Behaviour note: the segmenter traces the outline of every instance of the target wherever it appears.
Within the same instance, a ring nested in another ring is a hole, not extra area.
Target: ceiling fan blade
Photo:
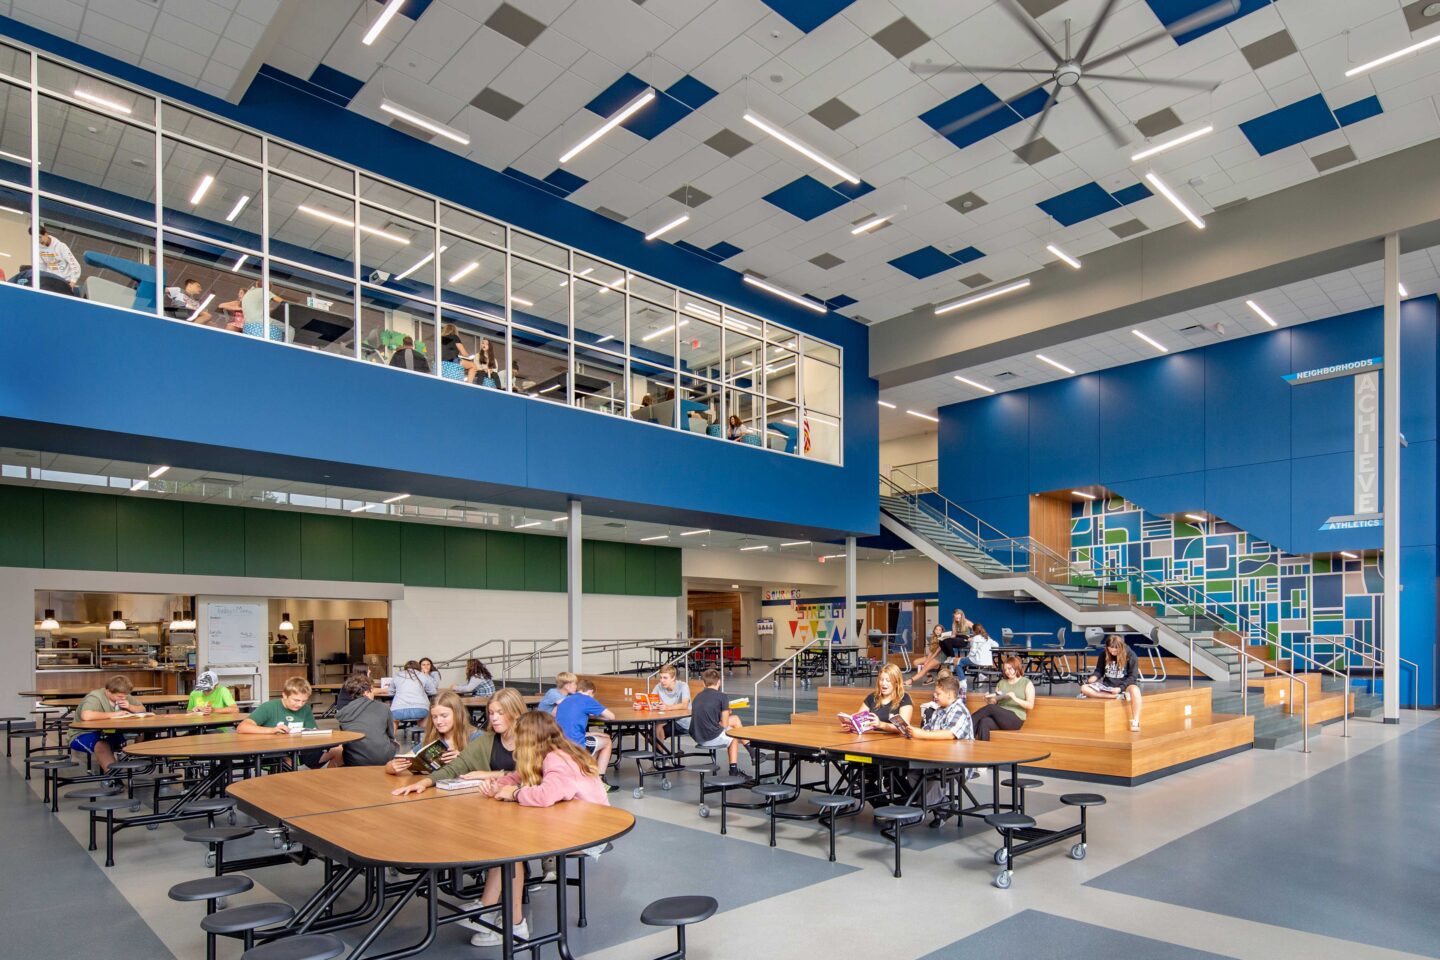
[[[913,72],[922,73],[972,73],[976,74],[1003,73],[1054,76],[1054,69],[1023,68],[1009,67],[953,64],[928,64],[912,63],[910,68]]]
[[[1081,84],[1073,87],[1080,101],[1089,109],[1105,128],[1117,146],[1122,147],[1128,143],[1128,139],[1120,128],[1113,123],[1103,112],[1087,90]]]
[[[969,125],[977,122],[1004,108],[1010,107],[1013,103],[1045,87],[1051,81],[1047,80],[1033,86],[1006,100],[1000,100],[948,124],[936,131],[943,137],[947,137],[959,130]]]
[[[1085,79],[1113,82],[1127,82],[1143,84],[1154,86],[1168,86],[1205,91],[1214,91],[1220,83],[1209,81],[1194,81],[1175,78],[1151,78],[1132,75],[1120,75],[1091,73],[1087,71],[1083,75]]]
[[[1038,24],[1016,4],[1015,0],[1000,0],[999,5],[1023,28],[1028,32],[1057,63],[1063,62],[1062,56]]]
[[[1043,128],[1050,115],[1052,108],[1058,101],[1061,92],[1063,88],[1057,83],[1047,100],[1036,122],[1029,135],[1021,146],[1015,152],[1020,160],[1024,161],[1024,155],[1030,146],[1040,138]]]
[[[1221,0],[1208,7],[1167,27],[1162,27],[1087,64],[1081,63],[1086,67],[1098,67],[1128,54],[1164,37],[1175,37],[1201,29],[1238,12],[1241,0]]]
[[[1094,24],[1087,35],[1075,58],[1077,62],[1083,63],[1100,34],[1111,14],[1120,0],[1106,0],[1106,4],[1101,10]]]

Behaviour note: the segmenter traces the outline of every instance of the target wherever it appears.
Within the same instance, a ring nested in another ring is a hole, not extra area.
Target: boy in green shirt
[[[308,702],[312,692],[310,684],[305,678],[296,676],[286,680],[279,698],[268,700],[242,719],[236,729],[236,733],[265,735],[288,734],[304,729],[316,729],[318,725]],[[300,753],[300,760],[306,766],[316,769],[326,764],[326,751],[312,750]]]
[[[217,674],[207,670],[197,676],[194,687],[187,703],[187,712],[204,715],[219,714],[223,715],[238,714],[239,710],[232,692],[228,687],[220,684]]]

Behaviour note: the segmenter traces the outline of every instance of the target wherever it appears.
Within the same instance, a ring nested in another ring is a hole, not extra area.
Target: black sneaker
[[[605,778],[601,777],[600,779],[605,786],[607,794],[616,792],[619,788],[615,785],[611,783]]]

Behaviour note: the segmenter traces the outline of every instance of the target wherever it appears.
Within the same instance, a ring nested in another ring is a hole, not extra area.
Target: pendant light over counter
[[[283,630],[294,630],[294,625],[291,619],[289,612],[284,612],[282,615],[282,619],[278,626],[278,629]]]
[[[113,631],[123,631],[128,629],[128,625],[123,618],[121,610],[116,610],[112,612],[112,620],[107,627]]]

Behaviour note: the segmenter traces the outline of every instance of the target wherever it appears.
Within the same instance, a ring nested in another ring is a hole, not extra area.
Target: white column
[[[847,537],[845,541],[845,611],[844,616],[845,632],[844,636],[847,643],[857,643],[856,610],[856,570],[857,556],[856,537]],[[833,660],[832,656],[827,656],[827,686],[830,682],[829,667]]]
[[[1400,670],[1400,592],[1402,587],[1400,577],[1401,484],[1400,469],[1400,398],[1401,358],[1399,272],[1400,241],[1398,234],[1388,234],[1384,242],[1383,410],[1383,604],[1383,722],[1399,723],[1401,679]]]
[[[578,673],[583,671],[582,602],[583,590],[582,549],[583,538],[581,501],[570,500],[568,506],[567,555],[567,596],[569,655],[569,670]]]

